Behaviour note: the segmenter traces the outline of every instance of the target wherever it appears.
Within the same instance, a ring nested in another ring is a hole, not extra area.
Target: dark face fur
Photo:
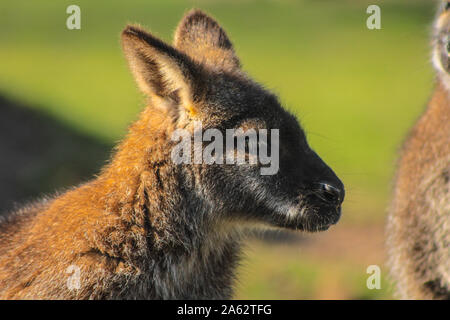
[[[228,220],[260,222],[273,226],[310,231],[325,230],[339,220],[344,193],[343,184],[332,171],[308,145],[305,134],[294,117],[282,108],[275,96],[250,79],[241,69],[239,61],[226,34],[214,20],[199,11],[193,11],[182,20],[175,33],[175,47],[169,46],[137,27],[128,27],[123,34],[124,49],[138,83],[143,91],[170,106],[177,128],[192,128],[193,121],[201,121],[203,130],[212,128],[220,130],[225,138],[225,129],[279,129],[279,169],[274,175],[261,175],[261,164],[208,164],[186,165],[186,170],[195,177],[197,194],[216,214]],[[268,151],[278,146],[272,146],[269,134]]]
[[[295,118],[281,107],[276,97],[248,79],[240,76],[214,75],[214,77],[221,77],[221,81],[212,81],[204,102],[212,107],[221,106],[218,117],[209,115],[209,119],[203,119],[203,129],[218,128],[225,134],[225,129],[236,128],[251,129],[279,129],[279,171],[273,175],[261,175],[261,165],[203,165],[196,170],[206,194],[211,195],[210,201],[216,204],[219,211],[228,216],[253,221],[262,221],[270,225],[308,231],[318,231],[325,230],[340,219],[341,206],[344,196],[344,188],[342,183],[333,172],[308,145],[305,134]],[[223,90],[236,93],[231,95],[221,92]],[[268,139],[269,150],[271,150],[271,140]],[[223,119],[223,114],[227,114],[227,119]]]

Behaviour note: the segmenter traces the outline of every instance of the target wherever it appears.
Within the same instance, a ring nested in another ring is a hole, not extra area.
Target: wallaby
[[[398,296],[403,299],[450,299],[450,3],[446,2],[442,6],[435,24],[433,42],[433,63],[437,72],[437,84],[433,95],[425,111],[413,128],[404,144],[397,171],[394,196],[389,215],[387,228],[389,261],[392,277],[396,281]]]
[[[334,173],[308,145],[305,135],[294,116],[283,109],[275,96],[250,79],[242,69],[229,38],[215,20],[198,10],[193,10],[185,15],[176,30],[173,47],[136,26],[127,25],[121,36],[124,52],[139,88],[149,97],[148,104],[117,149],[109,163],[95,179],[56,197],[33,204],[9,216],[0,226],[0,298],[8,299],[231,299],[235,271],[240,255],[242,230],[249,226],[263,225],[312,232],[325,230],[339,221],[344,193],[343,184]],[[276,174],[261,175],[261,163],[236,165],[224,164],[188,163],[174,164],[171,151],[177,143],[171,138],[174,131],[181,129],[194,133],[194,122],[201,122],[204,130],[213,128],[224,133],[229,129],[279,129],[279,169]]]

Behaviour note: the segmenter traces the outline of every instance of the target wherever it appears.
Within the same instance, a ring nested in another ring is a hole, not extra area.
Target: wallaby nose
[[[338,187],[331,184],[330,183],[322,182],[323,183],[319,183],[318,190],[317,189],[318,194],[317,195],[323,200],[331,204],[339,205],[343,202],[344,196],[344,190],[342,187]]]

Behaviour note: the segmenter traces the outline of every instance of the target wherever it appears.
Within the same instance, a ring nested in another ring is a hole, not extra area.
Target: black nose
[[[332,185],[328,183],[319,183],[318,189],[317,192],[318,197],[327,202],[331,204],[340,205],[343,201],[344,196],[344,192],[343,188],[340,188]]]

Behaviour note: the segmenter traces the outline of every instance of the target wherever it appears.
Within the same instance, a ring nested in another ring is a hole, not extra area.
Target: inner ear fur
[[[124,30],[121,37],[123,49],[133,75],[140,89],[148,96],[171,101],[176,104],[181,104],[188,108],[192,108],[192,104],[195,97],[195,93],[198,89],[199,83],[197,79],[201,78],[201,71],[191,59],[178,50],[160,40],[144,30],[139,26],[128,25]]]

